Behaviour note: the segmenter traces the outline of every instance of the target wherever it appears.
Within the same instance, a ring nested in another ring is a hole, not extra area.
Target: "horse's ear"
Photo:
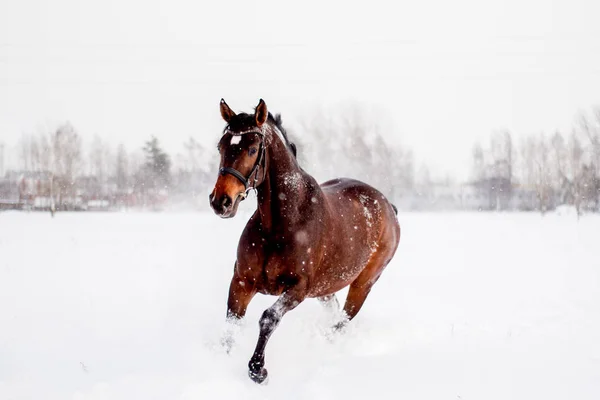
[[[256,122],[258,127],[262,126],[266,121],[268,117],[268,112],[266,104],[261,98],[258,105],[255,110],[255,116]]]
[[[232,118],[236,115],[234,111],[230,109],[230,108],[224,100],[225,99],[221,99],[220,104],[220,112],[222,117],[225,121],[229,123]]]

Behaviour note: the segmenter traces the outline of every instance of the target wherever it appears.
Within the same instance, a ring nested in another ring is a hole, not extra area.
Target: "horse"
[[[315,179],[301,168],[296,158],[296,146],[290,142],[279,115],[273,116],[261,98],[253,113],[235,113],[222,98],[219,112],[227,124],[218,143],[220,162],[218,178],[209,199],[213,211],[222,218],[235,217],[239,205],[251,190],[256,191],[257,209],[247,223],[239,240],[227,305],[227,322],[238,323],[244,317],[249,303],[257,293],[279,297],[274,304],[263,312],[259,322],[260,332],[255,350],[248,364],[250,378],[257,383],[263,383],[268,375],[265,365],[265,350],[268,340],[286,313],[292,310],[308,298],[317,298],[327,306],[340,307],[334,293],[349,285],[349,289],[343,310],[343,318],[333,329],[340,330],[358,314],[372,288],[395,253],[400,241],[400,227],[397,217],[397,209],[381,192],[363,182],[345,178],[334,179],[319,185]],[[223,343],[228,353],[233,343],[233,338],[225,337]]]

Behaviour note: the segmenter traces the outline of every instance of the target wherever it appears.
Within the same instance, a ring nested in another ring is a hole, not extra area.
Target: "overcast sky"
[[[10,150],[22,133],[35,133],[55,127],[60,121],[69,120],[86,139],[96,134],[115,144],[123,142],[132,150],[154,133],[172,153],[180,150],[182,141],[191,136],[208,145],[215,144],[223,126],[218,111],[218,101],[223,96],[234,110],[250,110],[262,96],[271,110],[282,113],[292,126],[318,108],[357,101],[390,114],[398,128],[388,134],[413,148],[418,159],[431,165],[437,174],[448,172],[464,177],[467,173],[473,141],[484,140],[495,129],[509,129],[517,135],[569,128],[576,113],[600,104],[600,2],[579,0],[432,1],[290,2],[225,1],[71,0],[0,0],[0,138]]]

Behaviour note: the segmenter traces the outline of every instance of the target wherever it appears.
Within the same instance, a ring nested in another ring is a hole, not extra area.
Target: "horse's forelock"
[[[232,133],[249,131],[253,128],[258,128],[255,119],[254,114],[240,113],[232,117],[224,131],[230,130]],[[289,140],[286,129],[283,127],[281,114],[272,115],[269,111],[267,119],[267,123],[271,125],[272,134],[279,135],[288,150],[296,157],[297,154],[296,145]]]

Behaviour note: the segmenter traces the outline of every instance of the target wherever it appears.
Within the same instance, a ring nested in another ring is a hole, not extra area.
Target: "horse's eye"
[[[257,153],[257,148],[253,147],[252,146],[249,150],[249,155],[251,155],[251,156]]]

